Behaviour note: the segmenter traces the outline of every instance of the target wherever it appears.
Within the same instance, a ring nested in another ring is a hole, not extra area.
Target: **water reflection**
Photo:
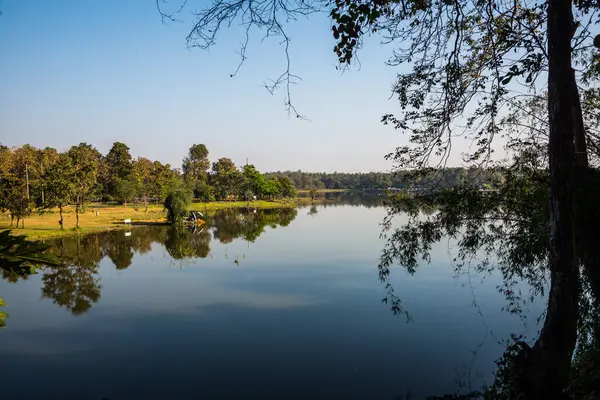
[[[274,229],[280,226],[284,227],[289,225],[297,216],[298,210],[291,208],[285,209],[263,210],[249,209],[237,210],[231,209],[216,213],[213,217],[208,219],[208,223],[214,226],[213,233],[215,239],[222,243],[229,243],[238,238],[251,242],[254,242],[265,230],[267,226]]]
[[[500,297],[493,280],[475,289],[487,324],[482,324],[480,314],[468,307],[473,301],[472,291],[457,284],[452,268],[448,268],[447,243],[433,246],[433,264],[409,278],[397,272],[393,281],[415,320],[412,325],[392,316],[380,302],[383,290],[374,270],[381,248],[379,223],[386,213],[384,208],[330,207],[317,204],[298,210],[227,210],[212,215],[205,227],[175,230],[157,225],[56,241],[54,251],[70,261],[61,269],[49,269],[19,285],[0,284],[0,290],[11,305],[11,325],[3,334],[0,356],[5,364],[13,366],[2,398],[33,398],[56,397],[64,399],[173,398],[282,398],[298,398],[391,399],[410,388],[418,399],[430,394],[444,393],[455,388],[456,369],[464,364],[490,378],[493,362],[504,349],[489,339],[481,346],[476,360],[468,352],[490,330],[500,339],[522,328],[518,319],[500,311]],[[28,385],[28,371],[49,370],[36,385]],[[203,268],[167,266],[173,258],[187,261],[176,264],[198,263]],[[59,377],[70,376],[68,388]]]
[[[75,315],[79,315],[89,310],[100,298],[101,286],[99,282],[98,271],[99,264],[106,254],[105,243],[100,235],[90,235],[88,236],[56,240],[51,251],[62,259],[65,266],[45,269],[42,278],[42,297],[51,299],[55,305],[66,308]]]
[[[206,258],[210,252],[211,233],[205,229],[199,229],[196,227],[192,227],[188,228],[172,228],[168,229],[164,243],[168,253],[173,259],[179,260],[187,258]]]
[[[60,257],[66,264],[61,267],[44,269],[42,277],[42,297],[49,299],[56,305],[65,308],[75,315],[83,314],[100,300],[102,288],[98,274],[100,262],[107,257],[114,265],[117,270],[125,270],[131,265],[135,254],[143,254],[151,251],[153,242],[164,246],[168,254],[175,260],[209,257],[210,251],[210,244],[213,239],[221,243],[229,243],[238,238],[253,243],[268,227],[272,229],[290,224],[299,212],[293,208],[260,210],[248,208],[220,210],[207,217],[207,224],[202,227],[184,227],[176,228],[161,226],[151,226],[137,227],[129,232],[115,231],[78,237],[56,239],[52,241],[53,247],[50,251]],[[4,273],[3,278],[10,282],[16,282],[21,276]]]
[[[317,201],[324,208],[334,206],[345,205],[349,206],[370,208],[382,206],[385,198],[384,192],[373,192],[351,191],[345,192],[330,192],[322,194],[324,201]],[[300,197],[309,197],[311,196],[303,192]]]

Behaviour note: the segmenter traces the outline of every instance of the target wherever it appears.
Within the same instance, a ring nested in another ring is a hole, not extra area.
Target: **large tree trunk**
[[[589,201],[589,196],[596,196],[589,190],[596,184],[597,179],[590,178],[594,171],[589,170],[589,165],[585,129],[579,93],[574,71],[572,68],[569,83],[571,87],[572,99],[571,108],[573,127],[575,160],[577,167],[575,171],[576,175],[576,193],[574,193],[576,218],[577,257],[582,263],[596,302],[600,305],[600,253],[597,245],[598,241],[597,226],[590,227],[594,219],[589,219],[592,215],[597,214],[597,204]],[[570,31],[574,35],[576,25],[571,12],[570,16],[572,27]]]
[[[588,159],[586,139],[583,117],[581,106],[579,93],[576,81],[574,70],[572,70],[569,85],[571,86],[572,96],[572,101],[571,106],[573,122],[575,153],[575,160],[578,166],[587,167],[589,166]]]
[[[574,88],[573,70],[571,66],[571,42],[572,22],[566,15],[570,15],[572,6],[571,0],[548,0],[548,67],[549,157],[550,187],[550,258],[551,284],[545,321],[541,333],[532,350],[531,386],[527,390],[530,399],[560,398],[568,384],[571,361],[576,342],[578,314],[578,291],[579,287],[575,248],[574,181],[575,156],[574,149],[574,120],[572,112]]]

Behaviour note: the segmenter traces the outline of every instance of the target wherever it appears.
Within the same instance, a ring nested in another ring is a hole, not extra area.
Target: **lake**
[[[535,320],[544,307],[541,301],[531,306],[527,324],[518,316],[501,311],[507,300],[497,291],[498,277],[456,276],[451,266],[447,240],[433,248],[431,264],[421,266],[413,276],[396,267],[390,278],[412,320],[393,314],[382,300],[386,292],[378,278],[377,265],[384,242],[379,236],[386,209],[376,200],[354,199],[338,203],[286,210],[226,210],[213,215],[204,229],[175,231],[167,227],[156,226],[57,240],[53,251],[71,260],[72,267],[46,270],[25,280],[8,277],[0,281],[0,294],[9,305],[6,329],[0,331],[0,357],[2,369],[2,399],[274,399],[390,399],[410,393],[416,398],[477,387],[493,377],[494,361],[504,352],[500,342],[513,333],[534,336],[538,330]]]

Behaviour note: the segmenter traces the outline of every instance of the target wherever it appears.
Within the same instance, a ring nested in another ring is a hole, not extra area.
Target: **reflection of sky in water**
[[[118,271],[107,257],[102,261],[100,270],[102,297],[87,313],[75,317],[40,296],[40,276],[12,285],[0,282],[0,292],[11,307],[7,330],[0,331],[0,355],[3,366],[12,368],[3,381],[3,399],[53,397],[80,399],[187,398],[390,399],[411,390],[420,395],[454,391],[456,379],[465,378],[463,364],[472,365],[472,376],[481,371],[489,379],[494,361],[503,351],[494,339],[505,339],[510,332],[535,334],[535,316],[528,329],[517,317],[500,312],[505,300],[496,292],[497,279],[490,277],[482,285],[476,276],[472,287],[484,318],[471,306],[473,295],[466,276],[454,280],[445,241],[434,248],[432,265],[423,267],[413,277],[398,269],[392,274],[396,289],[415,322],[407,325],[403,317],[395,317],[381,301],[385,291],[377,278],[376,266],[383,243],[379,238],[379,225],[386,211],[381,208],[329,207],[310,217],[303,208],[288,227],[268,228],[252,245],[240,239],[224,245],[212,240],[210,257],[181,262],[169,258],[163,246],[155,243],[149,253],[135,256],[131,267]],[[470,352],[485,338],[484,344],[475,359]]]

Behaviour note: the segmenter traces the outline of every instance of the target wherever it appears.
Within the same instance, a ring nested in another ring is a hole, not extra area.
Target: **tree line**
[[[416,176],[406,171],[355,173],[343,173],[339,172],[327,173],[315,173],[299,171],[281,171],[265,173],[269,177],[286,177],[291,180],[296,189],[302,190],[319,189],[373,190],[382,190],[390,188],[402,189],[411,187],[424,188],[439,187],[448,188],[465,183],[479,187],[489,186],[498,187],[504,180],[501,170],[477,168],[448,167],[429,171]]]
[[[206,146],[202,144],[196,144],[190,147],[189,152],[183,160],[181,169],[142,157],[133,158],[126,143],[115,142],[107,155],[102,155],[92,144],[80,143],[61,153],[50,147],[41,149],[27,144],[13,149],[0,144],[0,210],[10,212],[12,226],[16,218],[16,226],[35,210],[42,212],[47,209],[58,208],[62,222],[64,208],[69,205],[75,205],[76,223],[79,227],[79,215],[87,202],[94,201],[115,202],[126,204],[135,200],[147,205],[151,202],[162,203],[169,193],[181,188],[192,191],[195,198],[201,201],[267,199],[296,197],[296,189],[288,177],[265,176],[252,165],[246,165],[239,169],[230,158],[221,158],[211,164]]]
[[[61,221],[64,207],[74,204],[77,223],[82,209],[89,201],[116,202],[123,205],[136,200],[147,206],[150,202],[162,203],[170,193],[178,189],[190,190],[197,201],[238,200],[294,198],[298,189],[355,189],[359,190],[415,187],[429,187],[435,184],[444,187],[451,187],[466,180],[476,185],[496,184],[502,181],[502,175],[490,170],[455,168],[447,168],[434,175],[410,176],[402,172],[390,173],[377,172],[363,173],[312,173],[300,171],[292,171],[261,173],[251,164],[239,167],[229,158],[221,158],[211,163],[207,147],[203,144],[192,144],[179,169],[144,157],[133,158],[126,143],[115,142],[107,154],[103,155],[92,145],[83,142],[62,153],[53,148],[37,148],[28,144],[13,149],[0,144],[0,210],[10,212],[12,225],[15,219],[17,226],[35,210],[41,211],[58,207]]]

